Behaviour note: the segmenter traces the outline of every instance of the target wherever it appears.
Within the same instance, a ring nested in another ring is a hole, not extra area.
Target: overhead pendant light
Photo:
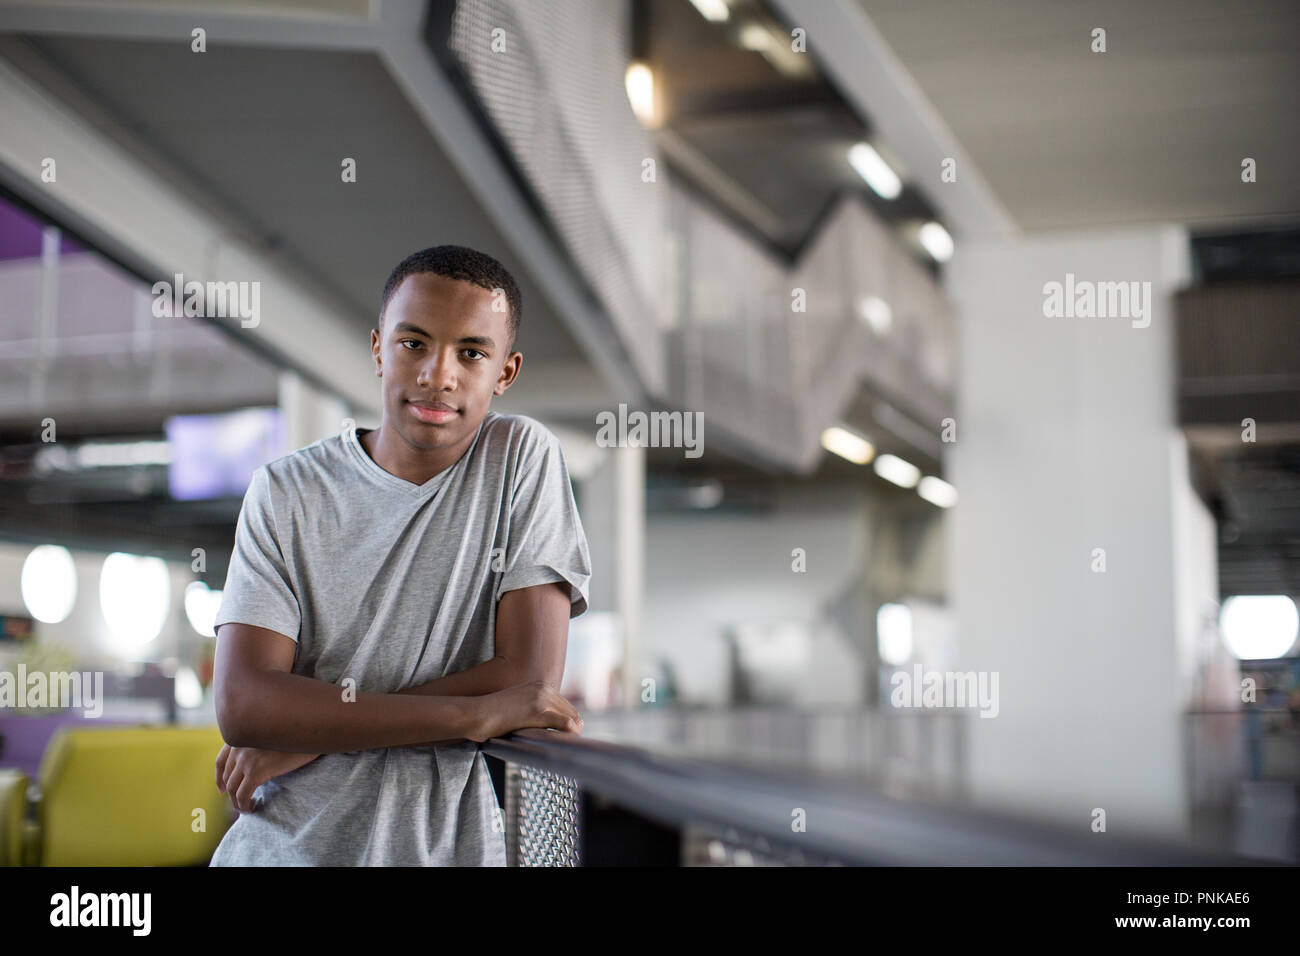
[[[856,464],[864,465],[871,461],[875,451],[871,442],[862,436],[844,427],[832,426],[822,431],[821,444],[825,449]]]
[[[730,13],[727,4],[724,0],[689,0],[695,8],[709,22],[725,22],[729,17]]]
[[[919,496],[940,508],[949,508],[957,503],[957,491],[951,484],[935,476],[925,476],[919,483],[917,490]]]
[[[894,200],[901,194],[902,186],[901,179],[872,146],[865,142],[860,142],[851,147],[848,153],[848,160],[855,170],[879,196],[887,200]]]
[[[901,487],[910,489],[916,486],[921,475],[920,470],[914,465],[894,455],[887,454],[881,456],[874,461],[873,469],[877,475],[892,483]]]
[[[917,239],[930,255],[938,262],[945,262],[951,259],[955,247],[951,235],[939,223],[931,221],[921,225],[917,235]]]
[[[659,115],[656,102],[654,74],[648,65],[640,61],[634,61],[628,65],[625,75],[625,86],[628,98],[634,113],[645,128],[657,128],[659,124]]]

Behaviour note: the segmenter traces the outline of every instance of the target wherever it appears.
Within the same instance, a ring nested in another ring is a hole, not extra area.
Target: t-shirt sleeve
[[[591,567],[587,540],[581,523],[559,440],[540,427],[526,439],[528,445],[522,453],[510,504],[509,534],[495,600],[509,591],[551,582],[567,584],[571,602],[570,617],[577,617],[587,609]]]
[[[265,466],[261,466],[253,474],[238,517],[234,545],[221,602],[213,626],[234,622],[270,629],[298,640],[301,617],[299,603],[290,583],[290,577],[280,544],[272,503],[269,475]]]

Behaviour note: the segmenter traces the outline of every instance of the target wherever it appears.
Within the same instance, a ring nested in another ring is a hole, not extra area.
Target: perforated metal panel
[[[663,388],[663,359],[655,312],[662,292],[661,254],[664,232],[661,185],[667,174],[650,139],[633,115],[624,90],[624,74],[629,58],[629,7],[626,0],[548,0],[544,3],[521,3],[510,0],[459,0],[448,41],[488,113],[578,263],[631,348],[629,352],[653,391]],[[643,161],[655,159],[655,182],[643,182]]]
[[[576,781],[532,767],[506,763],[506,817],[508,864],[512,866],[571,867],[580,866],[580,799]]]

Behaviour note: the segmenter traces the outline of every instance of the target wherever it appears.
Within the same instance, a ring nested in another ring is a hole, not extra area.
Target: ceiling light
[[[131,442],[86,442],[70,448],[60,445],[39,449],[34,457],[34,468],[39,474],[54,471],[126,466],[167,465],[174,459],[169,441],[136,441]]]
[[[885,663],[895,666],[902,666],[913,654],[913,624],[911,610],[905,604],[889,603],[880,606],[877,613],[877,644],[880,657]]]
[[[659,125],[655,101],[654,76],[649,66],[641,62],[631,62],[627,68],[625,76],[625,87],[629,101],[636,116],[644,127],[653,128]]]
[[[30,552],[23,564],[20,577],[20,588],[23,601],[32,617],[44,623],[55,624],[64,621],[68,616],[75,602],[77,587],[77,577],[74,562],[68,550],[59,545],[39,545]]]
[[[1232,654],[1240,660],[1276,659],[1285,655],[1295,642],[1299,621],[1295,602],[1287,595],[1235,596],[1224,601],[1220,616],[1220,625],[1224,642]]]
[[[900,178],[872,146],[864,142],[852,146],[848,153],[848,161],[858,173],[876,193],[886,200],[896,199],[901,193],[902,186]]]
[[[729,10],[725,0],[689,0],[692,4],[703,17],[711,22],[725,22],[729,16]]]
[[[952,257],[954,250],[954,244],[951,236],[942,226],[935,222],[928,222],[921,226],[917,237],[919,241],[929,254],[938,262],[946,262]]]
[[[170,446],[167,441],[139,441],[137,442],[87,442],[78,447],[73,454],[76,465],[82,468],[169,464],[171,460]]]
[[[180,667],[174,675],[174,698],[177,705],[182,708],[193,709],[202,705],[203,699],[203,688],[195,671],[189,667]]]
[[[765,17],[742,24],[733,30],[735,39],[743,49],[760,53],[771,67],[787,77],[807,80],[816,74],[810,57],[795,48],[790,35],[785,34],[782,28],[770,22]]]
[[[222,590],[212,590],[202,581],[192,581],[187,586],[184,593],[184,608],[187,619],[196,632],[207,637],[215,637],[214,621],[222,600],[223,594]]]
[[[941,479],[933,476],[927,476],[921,479],[918,488],[918,494],[923,498],[938,507],[949,508],[957,503],[957,491],[952,485]]]
[[[876,296],[866,296],[860,300],[858,310],[860,318],[869,325],[876,334],[883,335],[888,333],[892,325],[892,309],[886,301]]]
[[[886,454],[875,460],[873,468],[877,475],[903,488],[912,488],[916,486],[921,475],[920,470],[912,464],[893,455]]]
[[[714,480],[709,480],[691,487],[687,490],[687,500],[692,508],[707,509],[715,507],[722,501],[724,489],[720,481]]]
[[[874,446],[865,438],[843,427],[834,426],[823,430],[821,437],[821,444],[827,450],[859,465],[866,465],[874,455]]]
[[[744,48],[753,51],[761,52],[769,48],[773,42],[771,35],[765,28],[757,24],[751,23],[741,28],[739,35],[739,41]]]
[[[170,575],[166,563],[159,558],[116,552],[106,557],[100,576],[100,602],[105,621],[118,650],[124,653],[137,651],[157,637],[166,621],[170,607]]]

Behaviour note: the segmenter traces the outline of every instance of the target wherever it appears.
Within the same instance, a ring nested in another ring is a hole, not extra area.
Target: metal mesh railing
[[[506,813],[507,857],[509,866],[532,867],[575,867],[581,865],[579,848],[580,804],[576,781],[539,769],[512,763],[506,763]]]

